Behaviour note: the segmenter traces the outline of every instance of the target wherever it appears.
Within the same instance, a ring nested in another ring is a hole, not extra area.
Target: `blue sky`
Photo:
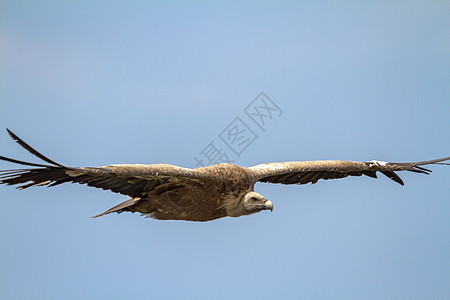
[[[53,2],[4,1],[0,5],[0,133],[1,155],[36,161],[9,139],[4,128],[9,128],[48,157],[69,166],[99,166],[114,163],[168,163],[195,168],[195,158],[212,140],[238,164],[248,166],[266,162],[318,159],[412,161],[450,156],[450,74],[450,6],[447,1],[343,2],[284,2],[269,4],[250,2],[224,4],[200,2]],[[274,202],[274,210],[236,219],[228,218],[205,223],[148,220],[136,214],[110,215],[97,219],[89,218],[127,199],[120,195],[83,186],[68,184],[49,189],[41,188],[19,191],[2,185],[0,220],[0,299],[119,299],[128,298],[275,299],[448,299],[450,295],[449,167],[434,166],[432,175],[403,174],[404,188],[385,178],[348,178],[305,186],[257,185],[256,190]],[[238,156],[225,147],[218,135],[238,116],[259,136]],[[243,110],[263,90],[284,113],[268,123],[264,132],[253,123]],[[15,167],[2,161],[1,170]]]

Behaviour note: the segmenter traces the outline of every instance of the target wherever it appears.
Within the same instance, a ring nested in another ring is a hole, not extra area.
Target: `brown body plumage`
[[[289,184],[298,184],[315,183],[320,179],[333,179],[364,175],[376,178],[376,173],[380,172],[403,186],[403,182],[394,171],[409,171],[428,175],[431,171],[421,166],[435,164],[450,165],[442,162],[450,159],[450,157],[427,161],[411,163],[393,163],[378,161],[363,162],[341,161],[308,161],[269,163],[247,168],[231,164],[220,164],[194,169],[185,168],[164,164],[142,165],[138,164],[126,165],[113,165],[95,168],[87,167],[67,167],[45,157],[8,130],[11,137],[24,148],[34,155],[48,163],[48,165],[26,162],[0,156],[0,160],[36,167],[32,168],[0,171],[0,184],[19,185],[19,189],[35,186],[52,186],[67,182],[79,183],[123,194],[132,198],[95,217],[115,212],[120,213],[125,211],[138,212],[157,219],[168,220],[209,221],[227,216],[236,217],[255,213],[264,210],[273,210],[273,204],[262,196],[254,192],[254,185],[258,182]]]

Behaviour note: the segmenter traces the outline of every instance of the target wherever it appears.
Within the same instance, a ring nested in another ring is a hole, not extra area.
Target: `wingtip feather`
[[[30,146],[16,135],[13,132],[7,128],[6,129],[11,138],[22,147],[30,153],[46,162],[60,167],[64,167],[64,166],[48,158],[40,153],[36,150]]]

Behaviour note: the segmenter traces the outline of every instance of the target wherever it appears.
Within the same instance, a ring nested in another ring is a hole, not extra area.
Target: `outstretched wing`
[[[10,136],[20,145],[32,154],[49,164],[40,164],[27,162],[0,156],[1,160],[38,168],[29,168],[0,171],[0,184],[15,185],[19,185],[18,188],[22,189],[34,186],[53,186],[67,182],[86,184],[93,187],[99,188],[134,197],[141,197],[147,195],[150,190],[161,189],[161,192],[176,189],[191,183],[197,185],[209,179],[205,175],[195,170],[165,164],[143,165],[130,164],[120,165],[113,165],[101,167],[68,167],[55,162],[46,157],[31,147],[9,130],[7,130]]]
[[[445,158],[419,162],[405,163],[398,163],[378,161],[359,162],[330,160],[320,161],[309,161],[270,163],[257,165],[249,168],[253,174],[256,181],[273,183],[290,184],[300,184],[315,183],[320,179],[332,179],[343,178],[349,176],[358,176],[365,175],[370,177],[377,178],[377,170],[399,184],[404,185],[403,180],[394,172],[399,171],[409,171],[419,173],[428,174],[432,171],[421,166],[435,164],[450,165],[449,163],[443,163],[443,161],[450,160],[450,156]]]

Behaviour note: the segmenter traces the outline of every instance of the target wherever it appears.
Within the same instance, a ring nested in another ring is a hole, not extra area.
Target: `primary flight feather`
[[[403,180],[394,172],[399,171],[409,171],[419,173],[428,174],[432,171],[422,166],[435,164],[449,165],[450,157],[420,162],[404,163],[397,163],[378,161],[361,162],[332,160],[268,163],[250,167],[242,167],[231,164],[219,164],[193,169],[179,167],[167,164],[124,164],[99,167],[67,167],[45,157],[7,129],[9,135],[21,146],[48,164],[31,163],[1,156],[0,160],[35,167],[0,171],[0,184],[15,185],[20,189],[36,186],[54,186],[65,182],[80,183],[129,196],[132,198],[94,217],[116,212],[138,212],[156,219],[167,220],[208,221],[228,216],[235,217],[273,209],[273,203],[254,191],[254,186],[258,182],[289,184],[300,184],[315,183],[320,179],[333,179],[365,175],[376,179],[378,171],[403,186]]]

